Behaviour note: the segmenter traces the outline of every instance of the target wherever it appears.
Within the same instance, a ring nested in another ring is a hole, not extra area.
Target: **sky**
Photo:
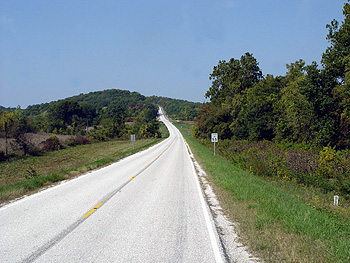
[[[209,76],[220,60],[238,59],[247,52],[251,52],[257,60],[264,75],[271,74],[275,76],[286,74],[286,65],[302,58],[309,65],[313,60],[320,64],[321,56],[329,44],[326,38],[328,31],[325,26],[333,20],[343,21],[342,8],[345,2],[340,0],[179,0],[103,0],[99,1],[83,0],[0,0],[0,105],[6,107],[21,107],[53,101],[84,93],[109,89],[118,89],[135,91],[147,96],[153,95],[199,102],[205,102],[204,95],[211,85]]]

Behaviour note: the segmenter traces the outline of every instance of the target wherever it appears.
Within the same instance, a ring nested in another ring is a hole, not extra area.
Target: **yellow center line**
[[[86,214],[85,213],[84,217],[88,217],[90,215],[102,205],[103,203],[102,202],[97,205],[91,210]]]
[[[136,177],[137,175],[141,173],[160,157],[170,146],[175,140],[175,138],[170,145],[157,157],[155,158],[156,159],[149,164],[145,166],[147,167],[142,170],[136,175],[130,178],[129,181],[130,181]],[[85,213],[84,218],[86,218],[88,217],[98,209],[103,203],[104,202],[101,202],[92,209],[86,214]],[[129,182],[127,182],[123,184],[121,188],[119,188],[112,192],[113,193],[107,200],[103,201],[106,202],[113,196],[122,188]]]

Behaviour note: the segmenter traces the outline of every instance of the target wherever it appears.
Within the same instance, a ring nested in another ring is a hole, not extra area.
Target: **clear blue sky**
[[[0,105],[25,108],[29,105],[53,101],[82,93],[113,88],[135,91],[147,96],[154,95],[203,102],[205,93],[211,85],[208,77],[219,60],[238,58],[246,52],[251,52],[258,61],[263,74],[285,75],[286,71],[285,65],[301,58],[309,64],[313,61],[320,61],[321,55],[329,44],[326,39],[327,31],[326,26],[332,19],[343,20],[342,8],[345,1],[335,0],[181,0],[174,1],[160,0],[106,0],[96,1],[84,0],[80,1],[68,0],[0,0]]]

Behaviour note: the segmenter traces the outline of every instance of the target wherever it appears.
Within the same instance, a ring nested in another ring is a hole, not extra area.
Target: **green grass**
[[[205,147],[189,136],[186,132],[191,129],[184,123],[177,124],[191,148],[196,158],[207,172],[222,205],[230,218],[234,221],[239,223],[239,233],[244,243],[248,245],[259,256],[267,262],[350,262],[350,222],[342,217],[338,218],[332,214],[313,207],[289,191],[285,191],[281,188],[237,168],[227,161],[217,156],[213,157],[213,151]]]
[[[68,147],[62,150],[45,153],[43,156],[29,157],[0,163],[0,203],[4,203],[8,201],[36,191],[44,187],[66,179],[72,178],[91,170],[110,164],[136,152],[152,146],[163,139],[143,139],[135,141],[135,150],[132,149],[132,143],[129,141],[111,141],[95,143],[87,145],[82,145],[74,147]]]

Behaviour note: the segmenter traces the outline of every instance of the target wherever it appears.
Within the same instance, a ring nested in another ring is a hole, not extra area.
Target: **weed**
[[[26,174],[22,175],[28,180],[29,179],[35,178],[33,177],[38,177],[39,175],[35,169],[31,167],[28,169],[26,169]]]

